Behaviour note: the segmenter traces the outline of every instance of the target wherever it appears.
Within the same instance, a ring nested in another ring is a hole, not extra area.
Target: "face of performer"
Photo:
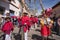
[[[24,16],[27,16],[29,14],[25,13],[24,12]]]
[[[11,21],[10,18],[6,18],[5,20],[7,21]]]
[[[7,21],[10,21],[10,19],[7,19]]]

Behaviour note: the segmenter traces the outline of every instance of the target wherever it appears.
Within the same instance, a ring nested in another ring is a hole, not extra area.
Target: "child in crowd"
[[[5,36],[5,40],[11,40],[11,32],[13,31],[14,27],[12,21],[11,23],[11,18],[10,17],[6,17],[5,20],[5,22],[2,28],[3,33],[4,31]]]

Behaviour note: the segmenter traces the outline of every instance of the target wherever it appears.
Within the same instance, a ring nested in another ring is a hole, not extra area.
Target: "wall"
[[[9,4],[10,5],[10,8],[9,9],[14,11],[14,14],[15,16],[19,16],[22,10],[22,8],[20,4],[19,1],[15,0],[14,1],[11,1],[12,4]],[[15,6],[12,6],[15,5]],[[12,5],[12,4],[14,4]],[[15,6],[17,6],[15,7]],[[17,8],[16,8],[17,7]]]
[[[53,14],[54,14],[58,15],[56,17],[60,16],[60,5],[59,5],[53,9]]]
[[[9,3],[4,1],[0,1],[0,6],[1,6],[5,8],[5,12],[4,12],[6,15],[6,11],[9,11]]]

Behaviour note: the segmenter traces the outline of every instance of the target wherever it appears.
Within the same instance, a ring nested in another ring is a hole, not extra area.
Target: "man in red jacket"
[[[35,18],[35,28],[37,28],[38,21],[38,17],[37,16],[33,17]]]
[[[28,13],[22,13],[24,14],[22,18],[22,24],[24,32],[24,37],[25,35],[24,39],[27,40],[28,40],[27,35],[28,30],[30,27],[30,18],[28,17]]]
[[[30,18],[31,22],[31,29],[34,29],[35,25],[34,27],[35,23],[35,19],[33,15],[32,14]]]
[[[5,20],[5,22],[2,28],[2,30],[5,34],[5,40],[11,40],[11,32],[13,31],[14,27],[12,21],[11,23],[11,18],[10,17],[6,17]]]

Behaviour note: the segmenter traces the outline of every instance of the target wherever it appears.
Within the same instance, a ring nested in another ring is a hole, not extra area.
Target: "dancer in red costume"
[[[30,19],[27,15],[29,14],[27,13],[22,13],[24,14],[22,18],[22,25],[24,28],[24,39],[27,40],[28,40],[27,36],[29,36],[27,34],[28,30],[30,27]]]
[[[35,20],[34,15],[31,15],[30,19],[31,21],[31,29],[34,29],[35,25]]]
[[[38,24],[38,17],[37,16],[33,17],[35,18],[35,28],[37,28]]]
[[[43,38],[43,40],[47,39],[45,40],[47,40],[48,36],[51,34],[51,30],[50,29],[52,26],[53,21],[49,18],[49,15],[51,15],[46,12],[44,12],[42,18],[40,19],[41,21],[40,20],[41,24],[41,34]]]
[[[11,32],[13,31],[14,27],[12,21],[11,23],[11,18],[10,17],[6,17],[5,20],[6,20],[2,28],[2,30],[5,34],[5,40],[11,40]]]

